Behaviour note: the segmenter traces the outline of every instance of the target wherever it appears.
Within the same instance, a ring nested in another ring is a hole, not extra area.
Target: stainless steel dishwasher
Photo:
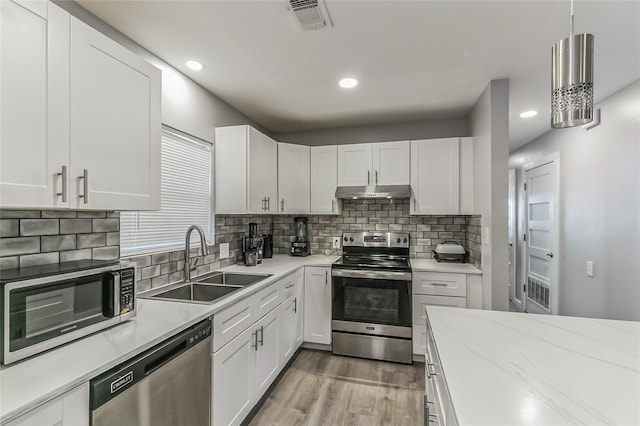
[[[211,320],[209,319],[197,324],[118,366],[91,380],[90,391],[91,426],[191,426],[210,426],[211,382]]]

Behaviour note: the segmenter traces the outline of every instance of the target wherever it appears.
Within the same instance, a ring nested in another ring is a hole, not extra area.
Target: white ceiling
[[[465,117],[491,79],[510,78],[510,130],[511,150],[520,146],[549,129],[551,45],[569,34],[569,1],[433,1],[329,0],[326,4],[334,27],[318,31],[300,32],[287,11],[287,0],[234,1],[119,1],[77,0],[81,5],[274,133],[354,125]],[[640,1],[577,1],[575,5],[575,33],[589,32],[595,35],[595,97],[597,102],[640,77]],[[344,76],[355,76],[361,83],[351,91],[338,87],[337,80]],[[187,59],[196,59],[206,64],[203,72],[190,71],[184,64]],[[531,109],[540,111],[537,117],[525,120],[519,117],[520,112]]]

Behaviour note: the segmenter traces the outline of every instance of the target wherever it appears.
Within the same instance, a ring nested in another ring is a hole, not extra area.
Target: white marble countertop
[[[453,404],[460,425],[530,425],[597,424],[640,425],[640,322],[635,322],[450,308],[430,306],[426,310]]]
[[[413,273],[414,272],[441,272],[454,273],[477,274],[482,274],[481,270],[468,263],[438,262],[434,259],[412,259],[410,260]]]
[[[285,255],[278,255],[271,259],[264,259],[262,264],[255,267],[246,267],[242,265],[233,265],[222,270],[226,271],[273,274],[273,276],[237,292],[217,303],[208,305],[144,299],[138,299],[137,315],[135,319],[114,327],[17,363],[0,367],[0,423],[4,423],[56,397],[70,389],[98,375],[157,344],[169,337],[264,287],[303,266],[329,266],[338,256],[329,257],[321,255],[305,257],[292,257]]]

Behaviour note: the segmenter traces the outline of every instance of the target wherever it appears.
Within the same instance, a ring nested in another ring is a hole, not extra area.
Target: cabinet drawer
[[[292,280],[291,276],[282,279],[257,292],[253,297],[253,320],[254,322],[258,320],[268,313],[277,306],[284,300],[284,294],[286,283]]]
[[[214,353],[236,337],[250,326],[255,320],[252,316],[252,306],[255,295],[238,302],[220,312],[215,314],[213,318],[213,351]]]
[[[462,297],[466,296],[466,274],[445,273],[423,272],[413,273],[413,294],[421,294],[445,296],[458,296]]]
[[[413,324],[426,324],[426,319],[425,306],[430,305],[453,307],[466,308],[466,298],[464,297],[418,295],[414,294],[412,298]]]

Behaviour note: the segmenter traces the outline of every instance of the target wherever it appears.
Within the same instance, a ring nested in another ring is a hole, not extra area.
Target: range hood
[[[381,185],[379,186],[346,186],[338,187],[335,194],[336,198],[347,199],[374,198],[409,198],[411,195],[411,189],[410,185]]]

